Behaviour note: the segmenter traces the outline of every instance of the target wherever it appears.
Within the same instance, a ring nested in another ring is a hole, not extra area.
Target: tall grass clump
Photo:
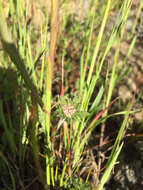
[[[131,112],[132,102],[128,104],[127,108],[122,112],[112,114],[108,114],[109,109],[118,101],[118,97],[112,101],[113,91],[118,81],[124,76],[123,69],[133,49],[136,40],[135,36],[132,41],[126,57],[118,70],[117,67],[118,60],[120,49],[120,44],[124,36],[125,26],[132,4],[132,0],[127,0],[122,2],[109,0],[105,1],[91,0],[86,14],[82,34],[83,40],[81,46],[80,58],[78,63],[80,72],[79,80],[77,80],[76,90],[72,93],[68,92],[68,84],[66,77],[66,66],[74,64],[71,60],[66,62],[67,45],[69,40],[66,34],[67,26],[71,15],[66,12],[68,4],[68,1],[52,0],[47,2],[47,6],[45,10],[45,24],[41,24],[38,36],[40,39],[40,48],[34,48],[35,45],[31,38],[35,35],[33,25],[28,25],[31,21],[32,17],[28,19],[28,12],[33,10],[35,5],[35,1],[9,1],[6,6],[5,12],[0,19],[0,37],[2,45],[1,66],[5,69],[11,68],[18,71],[17,78],[18,87],[16,105],[14,109],[19,119],[18,123],[14,122],[11,113],[14,110],[8,110],[8,116],[5,114],[4,101],[0,100],[0,112],[4,136],[9,142],[11,150],[12,158],[9,160],[9,154],[5,154],[5,148],[0,154],[2,161],[2,167],[7,168],[10,176],[12,188],[17,190],[17,180],[14,171],[15,166],[21,169],[28,163],[27,158],[32,151],[32,158],[36,167],[36,171],[39,182],[46,189],[74,188],[74,181],[80,184],[82,180],[80,176],[82,170],[84,174],[85,186],[89,182],[92,175],[96,176],[96,182],[92,187],[101,190],[109,177],[123,146],[122,140],[128,117]],[[109,157],[102,175],[100,173],[102,163],[99,161],[97,169],[96,160],[91,165],[91,155],[88,145],[88,141],[95,131],[96,127],[104,128],[109,117],[116,117],[123,114],[123,120]],[[115,51],[112,65],[106,68],[104,81],[101,76],[107,56],[113,46],[115,47]],[[115,10],[119,12],[109,33],[106,32],[110,18],[110,13]],[[53,92],[54,86],[53,84],[57,75],[62,77],[58,85],[61,90],[57,97]],[[83,24],[77,22],[75,25],[75,31],[72,31],[72,25],[68,29],[69,34],[74,34],[79,31]],[[11,15],[10,19],[11,24],[8,28],[5,18]],[[60,60],[62,73],[57,68],[58,60]],[[23,181],[20,185],[24,188],[27,184]],[[30,165],[28,165],[26,170],[30,170]],[[1,11],[3,5],[1,0]],[[33,178],[36,175],[32,173]],[[15,136],[18,132],[19,136]],[[37,66],[40,65],[40,70]],[[24,170],[22,175],[25,175]],[[102,11],[100,9],[101,5]]]

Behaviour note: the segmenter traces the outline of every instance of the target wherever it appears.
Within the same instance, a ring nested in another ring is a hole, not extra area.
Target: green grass
[[[123,69],[132,52],[136,41],[136,37],[133,38],[126,56],[122,64],[117,71],[117,67],[120,49],[120,45],[124,37],[125,28],[125,24],[130,12],[132,0],[123,1],[122,5],[120,0],[115,2],[111,0],[103,1],[91,0],[90,5],[83,23],[75,20],[71,23],[71,15],[66,13],[67,1],[51,0],[51,8],[46,6],[45,17],[45,23],[41,24],[37,35],[32,22],[28,25],[28,12],[31,5],[30,2],[25,6],[24,0],[18,1],[8,1],[5,7],[5,14],[0,19],[0,37],[2,45],[1,58],[1,66],[2,70],[13,69],[18,73],[16,77],[18,88],[15,93],[16,97],[16,101],[3,99],[0,102],[0,124],[2,128],[3,137],[1,143],[2,149],[0,153],[0,170],[8,168],[7,175],[11,178],[10,188],[16,189],[21,186],[28,186],[33,179],[38,176],[40,184],[46,189],[54,188],[56,189],[65,188],[72,189],[89,188],[86,183],[90,182],[91,175],[95,173],[95,168],[92,166],[84,172],[84,178],[80,177],[80,173],[91,161],[91,156],[89,148],[87,145],[96,128],[106,124],[107,118],[123,115],[123,120],[109,157],[102,175],[98,174],[97,177],[98,184],[96,184],[98,190],[102,189],[109,177],[123,146],[122,138],[128,120],[129,114],[134,114],[131,110],[132,106],[130,103],[124,111],[112,114],[108,114],[110,109],[119,99],[112,100],[115,87],[119,80],[122,80],[124,73]],[[70,84],[66,73],[73,65],[78,65],[80,75],[78,79],[73,93],[68,92]],[[22,182],[18,185],[17,178],[14,172],[14,167],[24,168],[26,165],[26,170],[31,170],[30,165],[34,163],[36,169],[32,168],[29,184],[26,184],[21,175],[19,178]],[[107,67],[104,80],[101,73],[104,69],[107,55],[113,46],[116,47],[112,65],[111,67]],[[119,13],[111,30],[110,34],[106,33],[107,28],[107,23],[110,19],[110,15],[112,11],[118,11]],[[79,62],[73,57],[68,54],[68,47],[75,36],[74,46],[80,50],[77,54]],[[54,94],[55,82],[60,75],[62,82],[58,81],[58,88],[62,89],[58,96]],[[40,48],[35,46],[34,38],[40,38]],[[75,179],[79,179],[79,186],[72,187]],[[62,69],[62,73],[58,70],[59,64]],[[80,32],[80,39],[75,37]],[[102,169],[99,165],[98,172]],[[0,6],[2,11],[2,0]],[[10,20],[6,19],[10,15]],[[11,101],[13,106],[10,108]],[[10,153],[11,159],[8,158]],[[96,95],[93,91],[97,91]]]

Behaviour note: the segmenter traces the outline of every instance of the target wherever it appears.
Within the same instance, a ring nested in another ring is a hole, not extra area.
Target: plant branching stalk
[[[50,36],[51,34],[50,45],[50,50],[47,62],[47,66],[46,83],[46,93],[45,91],[46,97],[46,108],[49,114],[51,111],[51,105],[52,87],[52,83],[53,71],[54,61],[56,49],[58,37],[59,31],[59,24],[60,26],[59,17],[59,0],[52,0],[51,3],[51,29]],[[48,115],[46,115],[46,142],[48,146],[49,150],[50,148],[50,114]],[[49,160],[50,155],[47,154],[46,157],[46,168],[47,184],[50,185],[50,160]]]

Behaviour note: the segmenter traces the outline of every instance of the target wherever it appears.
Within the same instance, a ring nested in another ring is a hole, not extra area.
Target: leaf
[[[81,112],[76,112],[76,116],[80,117],[81,118],[85,117],[89,115],[89,113],[85,111],[79,111]]]
[[[38,63],[40,60],[40,59],[45,52],[45,48],[39,55],[35,62],[34,63],[29,75],[31,76],[34,71],[38,65]]]
[[[103,84],[100,88],[100,89],[92,105],[90,109],[90,113],[91,112],[97,108],[97,107],[100,103],[104,92],[104,89]]]
[[[67,103],[65,99],[61,96],[59,98],[61,102],[62,105],[63,103],[63,105]]]
[[[42,107],[38,106],[38,118],[40,123],[42,127],[43,128],[39,130],[42,132],[45,131],[45,114],[41,108]]]

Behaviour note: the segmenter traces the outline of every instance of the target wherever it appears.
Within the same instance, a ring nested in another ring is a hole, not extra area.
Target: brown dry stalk
[[[50,36],[51,34],[50,41],[50,51],[47,63],[47,73],[51,75],[52,76],[48,78],[52,79],[48,82],[51,84],[52,80],[53,71],[54,61],[57,45],[58,38],[59,32],[60,23],[59,6],[59,0],[52,0],[51,9],[52,9],[52,13],[51,17],[52,15],[51,24],[51,31]]]

